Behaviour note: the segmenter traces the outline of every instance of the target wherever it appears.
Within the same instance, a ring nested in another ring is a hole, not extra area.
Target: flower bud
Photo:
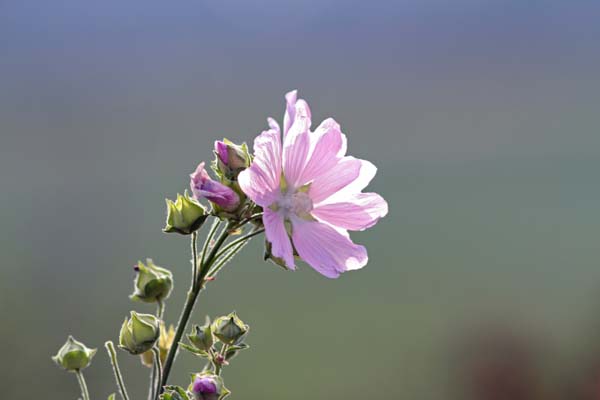
[[[242,320],[233,311],[230,315],[221,317],[214,321],[212,328],[214,334],[223,344],[232,345],[238,343],[245,336],[249,329],[248,325],[244,324]]]
[[[193,325],[191,334],[187,335],[188,339],[192,345],[201,350],[208,352],[214,343],[214,339],[210,322],[209,318],[207,317],[205,325],[201,327],[197,325]]]
[[[161,321],[160,324],[160,334],[158,342],[158,345],[161,363],[164,364],[165,360],[174,340],[175,332],[173,325],[170,325],[167,331],[165,323]],[[141,354],[141,360],[143,365],[151,368],[153,365],[154,357],[154,353],[150,350]]]
[[[134,293],[130,297],[131,299],[150,303],[164,300],[169,297],[173,284],[173,277],[171,272],[164,268],[155,265],[151,259],[147,259],[145,266],[140,260],[134,268],[138,273],[134,281],[135,289]]]
[[[196,201],[189,197],[186,191],[183,196],[178,194],[175,202],[169,199],[166,199],[167,209],[167,216],[166,225],[163,231],[167,233],[171,233],[175,232],[184,235],[188,235],[200,228],[208,216],[204,207]]]
[[[216,161],[214,165],[218,173],[223,177],[230,181],[235,180],[241,171],[249,167],[250,163],[250,157],[247,146],[244,142],[242,145],[237,145],[225,138],[223,141],[215,141],[215,153],[217,157]]]
[[[160,333],[159,325],[159,321],[154,315],[146,314],[139,314],[131,310],[131,318],[125,320],[121,328],[119,340],[120,344],[119,347],[135,355],[141,354],[151,349],[159,337]]]
[[[77,341],[71,336],[69,336],[66,343],[61,348],[56,355],[52,357],[53,361],[63,368],[68,371],[77,371],[86,368],[90,363],[97,350],[88,348],[82,343]]]
[[[195,199],[205,198],[211,202],[217,207],[227,212],[233,212],[239,207],[240,203],[239,195],[231,188],[221,183],[210,178],[210,177],[205,169],[205,163],[201,162],[198,166],[195,172],[190,175],[191,180],[190,183],[191,189]]]
[[[209,372],[203,372],[192,376],[192,383],[188,389],[193,395],[195,400],[219,400],[225,398],[230,392],[224,385],[222,378]]]

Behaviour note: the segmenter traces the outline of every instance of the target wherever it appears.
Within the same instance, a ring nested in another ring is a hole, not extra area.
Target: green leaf
[[[186,344],[181,342],[180,341],[179,346],[193,354],[197,355],[204,358],[208,358],[209,354],[205,351]]]
[[[160,397],[161,400],[190,400],[190,399],[186,391],[182,388],[178,386],[165,386],[165,391]]]
[[[109,395],[107,400],[115,400],[115,393],[114,393],[110,395]]]

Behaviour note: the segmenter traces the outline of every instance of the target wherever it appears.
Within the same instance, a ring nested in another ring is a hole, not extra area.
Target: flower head
[[[363,230],[372,226],[381,218],[387,214],[388,208],[386,201],[376,193],[361,193],[375,175],[376,167],[368,161],[346,156],[346,138],[337,122],[331,118],[325,120],[315,130],[311,131],[311,114],[307,102],[297,98],[297,91],[286,94],[286,109],[283,121],[283,144],[278,123],[272,119],[268,120],[270,129],[261,133],[254,141],[254,161],[249,168],[241,172],[238,179],[241,188],[247,196],[264,209],[263,221],[267,240],[271,243],[271,255],[283,260],[288,268],[295,269],[294,251],[315,270],[329,278],[337,278],[342,272],[361,268],[367,263],[368,257],[364,246],[354,244],[349,237],[347,230]]]
[[[190,185],[193,194],[196,199],[205,198],[224,210],[230,212],[236,210],[240,204],[240,199],[237,193],[229,187],[221,183],[210,178],[210,177],[205,169],[205,163],[201,162],[198,166],[195,172],[190,175],[191,180]]]

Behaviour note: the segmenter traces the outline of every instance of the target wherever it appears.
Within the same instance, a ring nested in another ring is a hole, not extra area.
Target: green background
[[[196,322],[234,310],[251,325],[250,350],[239,356],[224,375],[235,399],[498,399],[473,394],[473,359],[512,337],[518,344],[496,354],[538,394],[522,398],[591,399],[600,366],[600,211],[600,147],[599,4],[583,1],[417,1],[395,2],[306,1],[294,4],[274,1],[105,2],[0,0],[0,287],[0,398],[75,399],[79,392],[74,377],[56,368],[50,359],[70,334],[99,350],[92,366],[85,371],[93,399],[102,399],[116,390],[102,343],[117,339],[119,326],[130,309],[151,313],[153,307],[129,302],[135,261],[148,257],[175,272],[176,288],[167,305],[166,321],[174,323],[185,298],[190,271],[187,238],[161,233],[165,214],[164,199],[184,190],[197,163],[210,158],[214,138],[251,142],[271,116],[282,121],[284,92],[296,87],[312,107],[314,127],[327,116],[336,118],[349,138],[349,154],[373,161],[380,169],[369,189],[381,193],[389,201],[390,214],[371,230],[352,235],[369,248],[369,266],[335,280],[325,279],[303,264],[297,272],[286,272],[262,261],[262,240],[254,240],[202,295],[191,320]],[[145,398],[147,371],[136,358],[119,351],[122,369],[134,399]],[[172,374],[175,383],[187,384],[188,372],[202,368],[198,361],[183,353]],[[527,352],[527,364],[517,360]]]

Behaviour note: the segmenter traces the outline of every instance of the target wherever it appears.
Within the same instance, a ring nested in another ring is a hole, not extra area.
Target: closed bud
[[[146,314],[139,314],[131,310],[131,317],[125,320],[121,328],[119,340],[119,347],[135,355],[141,354],[151,349],[159,337],[160,333],[159,321],[154,315]]]
[[[251,158],[246,144],[238,145],[226,139],[222,141],[215,141],[215,148],[216,160],[214,165],[217,172],[221,177],[231,181],[235,181],[241,171],[249,167]]]
[[[134,268],[137,273],[134,281],[135,291],[130,297],[133,300],[143,301],[148,303],[161,301],[167,298],[171,292],[173,284],[173,277],[171,272],[164,268],[155,265],[151,259],[147,259],[144,265],[140,260]]]
[[[224,385],[222,378],[210,372],[201,372],[203,373],[196,374],[192,376],[192,382],[187,390],[193,395],[195,400],[219,400],[224,398],[230,394],[229,390]]]
[[[63,368],[68,371],[77,371],[86,368],[90,363],[97,350],[86,347],[83,343],[77,341],[71,336],[69,336],[66,343],[61,348],[56,355],[52,357],[53,361]]]
[[[244,324],[242,320],[237,316],[235,312],[232,312],[231,314],[221,317],[214,321],[212,328],[213,329],[213,333],[223,344],[232,345],[238,343],[245,336],[249,329],[248,325]]]
[[[205,163],[201,162],[198,166],[195,172],[190,175],[190,185],[194,198],[198,200],[204,198],[210,201],[215,207],[215,212],[224,211],[228,213],[236,211],[239,207],[241,203],[239,194],[231,188],[220,182],[214,180],[210,177],[205,169]]]
[[[200,350],[208,352],[214,343],[214,339],[210,322],[209,318],[207,317],[205,325],[201,327],[195,324],[192,328],[192,333],[186,336],[193,346]]]
[[[171,233],[175,232],[184,235],[188,235],[200,228],[208,216],[204,207],[192,198],[191,199],[186,191],[183,196],[178,194],[175,202],[169,199],[166,199],[167,209],[167,216],[166,225],[163,231],[167,233]]]

